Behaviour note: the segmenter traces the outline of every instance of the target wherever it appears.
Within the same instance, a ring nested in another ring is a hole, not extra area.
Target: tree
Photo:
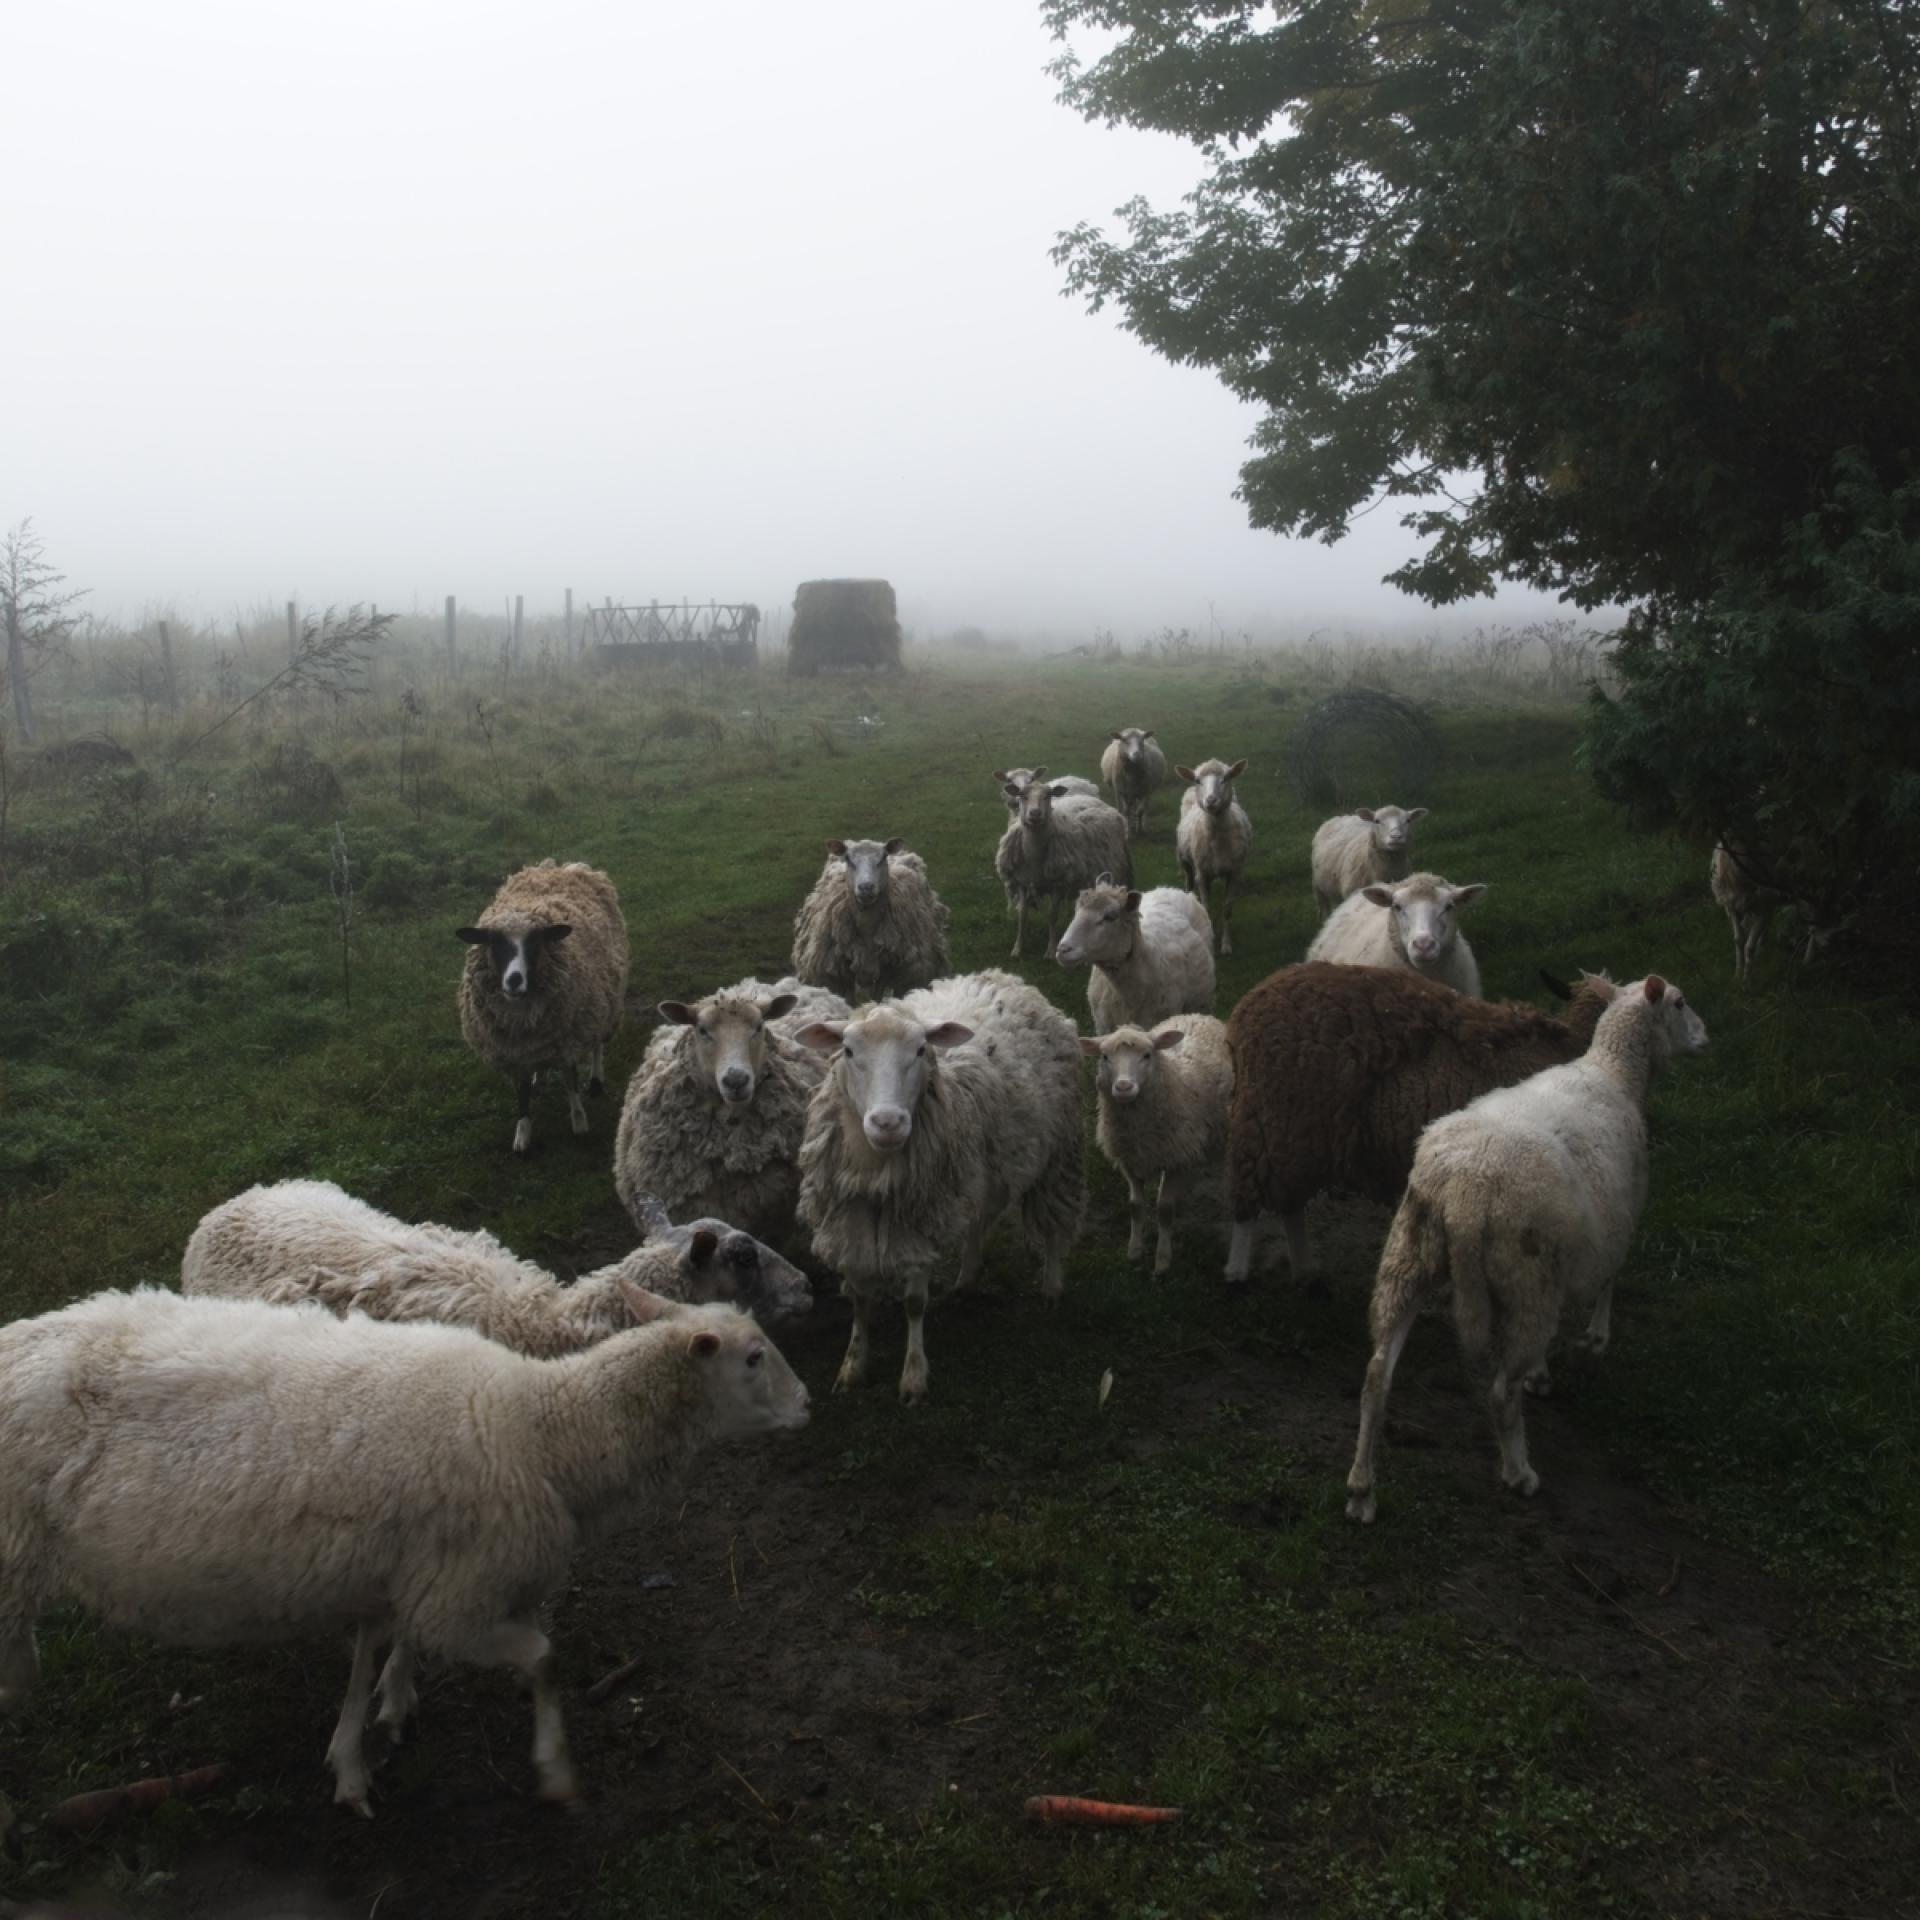
[[[27,518],[10,530],[0,545],[0,624],[4,624],[6,643],[6,674],[23,743],[31,744],[35,734],[29,680],[64,649],[78,619],[68,610],[85,595],[85,590],[57,592],[65,577],[45,561],[43,543]]]
[[[1241,0],[1045,0],[1052,29],[1118,36],[1091,64],[1065,51],[1055,66],[1067,102],[1089,117],[1179,133],[1201,144],[1209,171],[1182,211],[1126,206],[1122,241],[1083,225],[1060,239],[1069,285],[1169,358],[1206,367],[1264,410],[1239,487],[1255,525],[1333,541],[1379,493],[1410,503],[1403,523],[1426,544],[1388,577],[1435,603],[1487,591],[1508,578],[1630,612],[1617,654],[1625,693],[1593,716],[1585,752],[1603,788],[1653,814],[1765,848],[1823,849],[1920,829],[1920,669],[1913,617],[1920,521],[1920,7],[1907,0],[1379,0],[1258,6]],[[1840,744],[1863,776],[1821,786]],[[1810,883],[1783,854],[1774,876],[1806,900]]]

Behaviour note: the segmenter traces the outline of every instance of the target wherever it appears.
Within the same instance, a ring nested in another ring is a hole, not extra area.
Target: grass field
[[[1506,1498],[1443,1328],[1416,1334],[1383,1453],[1379,1525],[1341,1517],[1381,1211],[1324,1204],[1335,1299],[1296,1299],[1283,1275],[1229,1303],[1215,1234],[1189,1224],[1167,1283],[1126,1267],[1123,1186],[1096,1158],[1093,1209],[1058,1310],[1038,1303],[1016,1247],[997,1243],[982,1291],[931,1313],[934,1404],[911,1415],[893,1401],[899,1325],[882,1329],[873,1390],[828,1398],[847,1315],[830,1296],[784,1347],[817,1393],[814,1424],[792,1444],[716,1460],[679,1515],[582,1563],[554,1618],[571,1683],[646,1652],[633,1692],[570,1713],[587,1799],[563,1815],[530,1804],[525,1709],[503,1676],[454,1672],[431,1686],[420,1736],[378,1775],[373,1827],[333,1812],[320,1762],[347,1664],[332,1641],[215,1656],[149,1648],[61,1614],[42,1626],[43,1689],[0,1733],[0,1787],[17,1820],[0,1862],[0,1898],[89,1893],[126,1911],[368,1914],[826,1913],[1499,1915],[1907,1913],[1920,1876],[1914,1658],[1920,1650],[1920,1051],[1910,985],[1803,972],[1778,948],[1739,993],[1701,851],[1626,833],[1572,766],[1576,711],[1434,672],[1425,683],[1447,750],[1428,790],[1351,793],[1432,806],[1416,862],[1491,890],[1464,918],[1491,993],[1535,997],[1538,968],[1670,973],[1706,1015],[1713,1046],[1655,1092],[1653,1200],[1620,1289],[1612,1354],[1557,1369],[1557,1398],[1531,1416],[1539,1500]],[[616,1254],[628,1235],[609,1177],[614,1105],[657,1000],[784,968],[791,918],[831,834],[905,835],[953,910],[956,965],[1014,964],[991,852],[1006,815],[987,771],[1013,761],[1091,775],[1110,726],[1152,724],[1175,759],[1245,756],[1256,847],[1217,1010],[1303,951],[1315,924],[1305,851],[1316,818],[1281,777],[1288,734],[1313,690],[1253,656],[1175,664],[1017,663],[792,686],[780,676],[422,681],[416,717],[390,667],[361,701],[249,714],[173,765],[192,714],[129,739],[145,769],[17,787],[0,846],[0,1311],[16,1318],[100,1287],[169,1281],[199,1215],[253,1180],[323,1176],[398,1214],[487,1227],[567,1275]],[[633,1006],[590,1137],[573,1139],[557,1091],[535,1100],[536,1154],[511,1156],[511,1093],[458,1040],[454,936],[512,867],[550,853],[608,869],[632,932]],[[220,1759],[234,1766],[226,1794],[77,1842],[40,1823],[63,1794]],[[1105,1836],[1028,1829],[1021,1798],[1045,1790],[1182,1805],[1179,1827]],[[349,1003],[329,876],[337,820],[357,876]],[[1165,795],[1138,856],[1142,885],[1177,882]],[[1081,1017],[1085,982],[1030,954],[1018,969]]]

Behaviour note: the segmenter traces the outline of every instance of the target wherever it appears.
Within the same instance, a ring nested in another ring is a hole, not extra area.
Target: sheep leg
[[[531,1688],[534,1722],[532,1759],[538,1779],[538,1797],[545,1801],[565,1801],[574,1798],[576,1786],[554,1675],[555,1665],[551,1643],[533,1619],[508,1619],[474,1633],[458,1651],[460,1657],[479,1665],[509,1665],[526,1675]]]
[[[1359,1429],[1354,1461],[1347,1478],[1348,1497],[1346,1509],[1347,1518],[1369,1524],[1375,1520],[1377,1507],[1373,1465],[1374,1448],[1384,1415],[1394,1373],[1417,1314],[1408,1307],[1387,1330],[1370,1359],[1362,1390]]]
[[[586,1134],[590,1129],[589,1117],[582,1094],[580,1072],[577,1064],[569,1059],[562,1067],[562,1077],[567,1096],[572,1132],[577,1136]]]
[[[397,1639],[377,1683],[381,1702],[376,1723],[385,1729],[390,1740],[399,1745],[404,1737],[405,1725],[417,1710],[418,1700],[414,1679],[415,1658],[412,1647],[403,1639]]]
[[[363,1738],[373,1680],[375,1652],[385,1636],[383,1629],[364,1621],[357,1630],[348,1686],[339,1717],[327,1751],[327,1760],[336,1778],[335,1804],[348,1806],[365,1818],[372,1819],[369,1795],[370,1780],[363,1753]]]
[[[1489,1405],[1501,1458],[1501,1479],[1504,1486],[1529,1497],[1537,1491],[1540,1479],[1529,1463],[1524,1422],[1524,1394],[1513,1391],[1511,1374],[1504,1367],[1494,1373],[1489,1389]]]
[[[1225,1284],[1235,1289],[1248,1285],[1257,1240],[1258,1216],[1245,1221],[1235,1220],[1231,1226],[1228,1257],[1224,1276]]]
[[[605,1091],[604,1067],[605,1043],[603,1039],[595,1043],[591,1053],[588,1088],[589,1096],[600,1097]]]
[[[1145,1187],[1131,1172],[1125,1172],[1128,1187],[1130,1227],[1127,1257],[1130,1262],[1138,1262],[1145,1257],[1145,1231],[1148,1203]]]
[[[1613,1283],[1610,1279],[1600,1290],[1585,1332],[1577,1343],[1596,1356],[1603,1355],[1609,1348]]]
[[[1043,957],[1053,958],[1056,952],[1058,935],[1056,929],[1059,901],[1058,895],[1050,894],[1048,898],[1047,936]]]
[[[1177,1204],[1188,1182],[1184,1176],[1170,1169],[1163,1172],[1159,1188],[1155,1218],[1156,1232],[1156,1253],[1153,1271],[1156,1278],[1164,1276],[1171,1267],[1174,1242],[1174,1221]]]
[[[22,1705],[34,1689],[39,1677],[39,1665],[32,1616],[18,1613],[0,1621],[0,1709],[13,1709]]]
[[[1324,1276],[1315,1269],[1308,1230],[1306,1208],[1301,1206],[1280,1215],[1287,1244],[1290,1272],[1296,1285],[1303,1285],[1311,1298],[1322,1299],[1329,1297],[1330,1289]]]
[[[1010,956],[1018,960],[1023,955],[1024,937],[1028,901],[1023,892],[1014,906],[1016,929]]]
[[[975,1216],[968,1226],[962,1245],[960,1264],[956,1282],[956,1291],[971,1286],[977,1278],[983,1258],[984,1248],[992,1223],[983,1212]]]
[[[907,1334],[906,1351],[899,1383],[899,1396],[902,1404],[911,1406],[923,1404],[928,1395],[929,1371],[924,1342],[924,1320],[929,1296],[923,1283],[907,1290],[903,1297]]]
[[[1221,916],[1219,952],[1224,956],[1232,954],[1231,922],[1237,878],[1237,874],[1229,873],[1226,878]]]
[[[524,1155],[530,1152],[532,1144],[532,1130],[530,1112],[534,1076],[523,1070],[516,1077],[517,1118],[513,1140],[513,1152]]]
[[[834,1392],[846,1391],[861,1384],[865,1380],[870,1354],[870,1325],[871,1303],[867,1295],[857,1293],[851,1297],[852,1325],[848,1347],[834,1384]]]
[[[1064,1246],[1050,1245],[1044,1253],[1040,1287],[1041,1297],[1048,1302],[1057,1302],[1064,1294]]]

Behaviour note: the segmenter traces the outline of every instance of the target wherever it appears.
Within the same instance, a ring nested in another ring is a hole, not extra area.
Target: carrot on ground
[[[229,1770],[227,1763],[218,1763],[177,1775],[156,1777],[116,1787],[71,1796],[52,1809],[46,1817],[49,1826],[80,1832],[91,1832],[124,1812],[206,1792],[224,1780]]]
[[[1181,1809],[1113,1803],[1074,1796],[1056,1795],[1031,1796],[1024,1805],[1027,1814],[1044,1822],[1126,1826],[1150,1826],[1176,1821],[1181,1815]]]

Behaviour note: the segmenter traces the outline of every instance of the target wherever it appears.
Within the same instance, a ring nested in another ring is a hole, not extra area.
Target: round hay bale
[[[839,579],[803,582],[796,591],[789,641],[789,674],[811,677],[823,667],[892,670],[900,669],[901,634],[894,590],[886,580]]]
[[[1289,744],[1285,767],[1298,795],[1306,804],[1337,808],[1389,800],[1398,805],[1432,804],[1432,787],[1445,753],[1435,722],[1421,706],[1403,696],[1368,687],[1348,687],[1323,697],[1304,713]]]
[[[83,778],[103,772],[132,766],[136,762],[133,753],[122,745],[104,736],[87,736],[45,748],[36,755],[33,763],[37,770],[54,779]]]

